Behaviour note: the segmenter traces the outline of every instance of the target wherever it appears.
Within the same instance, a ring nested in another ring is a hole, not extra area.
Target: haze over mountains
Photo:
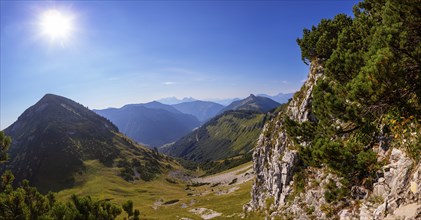
[[[156,100],[156,101],[161,103],[164,104],[171,105],[187,102],[197,101],[198,100],[191,97],[185,97],[181,99],[179,99],[175,97],[166,97],[168,98],[164,98]]]
[[[213,102],[196,100],[170,105],[165,104],[155,101],[142,104],[129,104],[119,108],[111,108],[100,110],[93,110],[98,114],[112,121],[119,129],[123,133],[137,142],[153,147],[157,147],[174,142],[193,131],[193,129],[198,128],[199,126],[217,115],[229,110],[242,110],[255,111],[259,113],[263,113],[273,109],[280,105],[280,104],[268,98],[251,95],[247,98],[242,100],[232,102],[229,106],[224,106]],[[182,100],[192,100],[186,98]]]
[[[200,100],[190,97],[185,97],[181,99],[179,99],[175,97],[166,97],[168,98],[164,98],[156,100],[157,101],[164,104],[173,105],[182,103],[187,102],[199,101],[201,101]],[[205,99],[201,100],[202,101],[207,101],[216,103],[226,106],[230,104],[234,101],[241,100],[238,98],[230,98],[224,99],[212,98],[210,99]]]
[[[183,113],[188,114],[194,115],[201,123],[205,122],[219,113],[224,107],[223,105],[212,102],[206,101],[202,101],[196,100],[198,101],[187,102],[176,104],[172,106]]]
[[[291,99],[293,97],[294,93],[279,93],[273,96],[265,94],[257,94],[257,96],[269,98],[277,102],[282,103],[287,103],[289,99]]]
[[[175,97],[166,97],[168,98],[164,98],[156,100],[157,101],[164,104],[172,105],[189,102],[198,101],[205,101],[210,102],[217,103],[224,106],[227,106],[232,103],[232,102],[241,100],[240,98],[220,99],[206,99],[200,100],[190,97],[186,97],[179,99]],[[282,92],[275,95],[261,94],[257,94],[256,96],[269,98],[279,103],[286,103],[290,99],[293,97],[294,93],[282,93]]]
[[[150,103],[142,104],[133,104],[124,106],[121,108],[112,108],[101,110],[93,110],[98,114],[109,119],[111,121],[120,129],[120,131],[138,142],[153,147],[161,146],[161,145],[175,141],[179,138],[188,133],[200,125],[199,119],[191,115],[182,113],[173,107],[155,101]]]

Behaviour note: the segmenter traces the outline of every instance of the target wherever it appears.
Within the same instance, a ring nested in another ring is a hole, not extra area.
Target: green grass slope
[[[228,111],[212,119],[196,130],[176,142],[173,145],[160,149],[165,153],[172,156],[179,157],[190,161],[201,162],[220,160],[248,153],[254,146],[264,124],[265,119],[265,115],[256,112],[248,111]]]
[[[204,208],[222,214],[212,219],[234,219],[239,218],[242,214],[242,206],[250,200],[250,190],[252,182],[251,180],[242,183],[232,184],[193,184],[196,182],[185,181],[178,177],[185,175],[182,170],[175,172],[169,172],[152,181],[147,182],[142,180],[130,182],[125,181],[118,177],[118,169],[107,167],[96,160],[85,161],[86,172],[76,177],[76,184],[74,187],[58,192],[57,196],[58,200],[65,201],[69,199],[72,194],[83,196],[88,195],[96,199],[107,200],[119,205],[123,204],[126,200],[132,200],[134,204],[134,208],[140,210],[141,214],[141,219],[180,219],[183,217],[193,219],[202,219],[199,214],[193,212],[194,209]],[[233,192],[226,194],[218,194],[217,191],[223,191],[234,188]],[[238,170],[244,168],[244,165],[231,169],[234,173]],[[126,216],[124,212],[117,219],[122,219]],[[246,164],[250,167],[251,163]]]

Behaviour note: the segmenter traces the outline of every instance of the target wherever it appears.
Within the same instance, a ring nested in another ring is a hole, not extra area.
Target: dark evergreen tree
[[[129,220],[132,215],[133,217],[133,202],[130,200],[129,200],[125,202],[122,207],[123,207],[123,210],[127,213]]]
[[[35,187],[31,187],[27,180],[22,181],[21,186],[16,188],[12,187],[14,177],[10,170],[6,170],[1,176],[0,187],[0,219],[10,220],[19,219],[25,220],[34,219],[51,219],[74,220],[111,220],[116,218],[121,212],[121,208],[107,201],[92,200],[89,196],[83,197],[79,197],[75,195],[71,196],[71,201],[65,203],[56,201],[54,194],[50,192],[46,195],[42,195]],[[1,156],[0,163],[5,163],[7,156],[7,149],[9,148],[11,141],[10,137],[5,136],[3,132],[0,132]],[[135,210],[134,218],[138,219],[140,214],[139,210]],[[131,203],[131,208],[133,211],[133,203]]]
[[[418,134],[421,128],[421,5],[409,0],[398,1],[388,0],[365,0],[354,7],[354,19],[340,14],[331,19],[324,19],[316,26],[304,30],[302,38],[297,40],[302,52],[303,62],[323,66],[325,75],[318,81],[313,91],[312,109],[318,121],[314,122],[299,123],[286,119],[287,131],[297,144],[307,143],[299,148],[301,157],[307,166],[319,166],[324,164],[345,177],[353,184],[369,184],[379,165],[372,148],[376,143],[378,136],[389,137],[396,141],[396,146],[401,147],[415,160],[419,160],[421,153],[421,138]],[[400,142],[404,138],[406,143]]]
[[[0,164],[5,162],[7,159],[7,152],[10,146],[11,142],[11,138],[5,135],[3,131],[0,131]]]

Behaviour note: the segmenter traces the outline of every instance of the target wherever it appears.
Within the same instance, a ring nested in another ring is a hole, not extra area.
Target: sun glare
[[[51,40],[58,40],[62,42],[66,40],[69,36],[71,33],[73,29],[72,17],[68,15],[64,14],[58,10],[52,9],[53,10],[49,10],[42,14],[41,19],[41,28],[42,34],[51,38]]]

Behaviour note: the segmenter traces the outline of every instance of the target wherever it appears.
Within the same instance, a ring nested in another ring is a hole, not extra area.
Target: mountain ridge
[[[255,96],[259,96],[269,98],[281,104],[286,103],[292,98],[295,93],[282,93],[282,92],[272,96],[267,94],[258,94]]]
[[[131,140],[119,133],[117,127],[108,120],[83,106],[67,98],[51,94],[46,94],[37,103],[30,107],[21,114],[16,122],[4,130],[6,135],[10,136],[13,140],[9,151],[10,159],[5,166],[12,170],[17,180],[27,179],[43,192],[51,190],[55,191],[73,186],[75,175],[81,175],[84,171],[84,160],[98,160],[103,164],[109,167],[116,166],[115,162],[124,158],[136,158],[147,163],[153,163],[157,166],[156,173],[164,168],[159,160],[154,157],[152,151],[136,144]]]
[[[217,103],[212,102],[208,101],[203,101],[197,100],[195,101],[189,102],[185,102],[173,105],[172,106],[181,112],[186,114],[190,114],[194,116],[202,123],[203,123],[217,115],[220,110],[224,108],[224,106]]]
[[[154,101],[149,103],[141,104],[130,104],[126,105],[121,108],[115,108],[99,110],[93,110],[98,114],[110,120],[119,128],[121,132],[138,142],[153,147],[157,147],[174,141],[201,125],[197,118],[192,115],[183,113],[171,106]]]
[[[120,108],[122,109],[130,107],[138,107],[140,106],[151,109],[160,109],[168,111],[172,113],[180,114],[182,113],[173,106],[172,105],[164,104],[158,101],[151,101],[151,102],[135,104],[129,104],[125,105],[122,107]]]
[[[173,97],[162,98],[160,99],[154,100],[156,101],[165,104],[170,105],[181,104],[179,103],[189,102],[198,101],[198,100],[191,97],[185,97],[181,99],[179,99],[173,96]]]
[[[221,110],[220,113],[222,113],[229,110],[238,110],[255,111],[261,113],[265,113],[276,108],[277,107],[281,105],[281,104],[269,98],[257,96],[250,94],[247,98],[240,100],[232,102],[231,104]]]

